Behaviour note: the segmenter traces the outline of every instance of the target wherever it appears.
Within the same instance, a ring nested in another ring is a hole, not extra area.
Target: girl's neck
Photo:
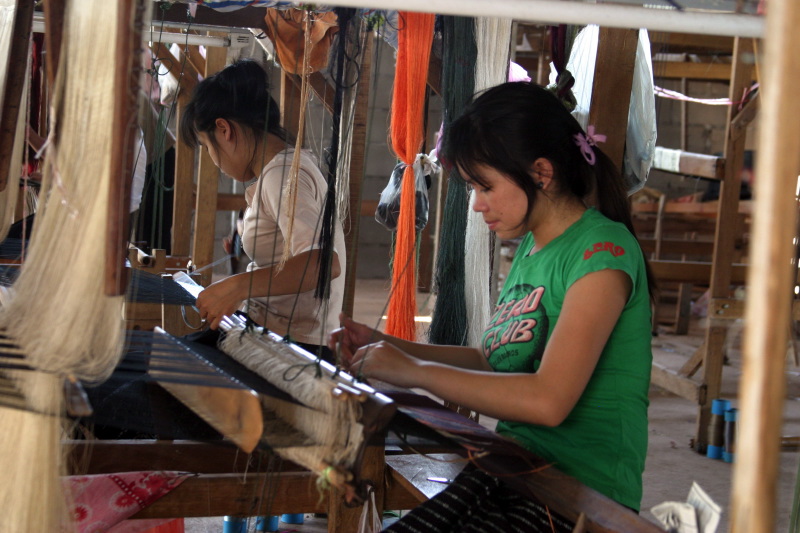
[[[576,198],[555,202],[543,195],[537,201],[534,211],[541,206],[544,212],[540,212],[531,225],[530,229],[533,235],[535,245],[530,254],[536,253],[563,233],[582,217],[587,208],[581,200]]]
[[[253,175],[258,176],[266,165],[273,160],[276,155],[287,148],[287,143],[278,136],[271,133],[268,133],[256,143],[252,167]]]

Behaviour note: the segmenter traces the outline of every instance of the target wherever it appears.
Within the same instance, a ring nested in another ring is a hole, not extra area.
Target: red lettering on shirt
[[[607,251],[613,255],[611,256],[618,257],[625,254],[625,249],[622,247],[611,242],[599,242],[594,244],[591,248],[584,251],[583,258],[584,260],[588,260],[593,254],[600,252]]]

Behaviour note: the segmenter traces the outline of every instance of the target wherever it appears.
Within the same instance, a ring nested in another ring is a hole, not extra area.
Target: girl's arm
[[[233,275],[212,284],[199,294],[196,305],[200,312],[201,318],[205,319],[212,329],[217,328],[223,316],[232,315],[246,298],[294,294],[313,290],[317,285],[319,269],[319,250],[313,249],[288,259],[280,271],[273,266]],[[332,260],[331,280],[337,278],[341,273],[338,255],[334,252]]]
[[[343,313],[340,317],[341,327],[333,331],[329,336],[328,345],[331,350],[339,354],[346,365],[351,365],[354,355],[359,348],[378,342],[393,346],[406,354],[422,360],[473,370],[492,371],[485,357],[479,350],[470,347],[460,346],[433,345],[408,341],[383,333],[355,321]]]
[[[384,341],[358,349],[352,363],[352,371],[360,370],[362,374],[401,386],[422,388],[441,398],[495,418],[556,427],[568,416],[582,394],[594,370],[604,347],[619,318],[631,292],[631,281],[627,274],[617,270],[603,270],[588,274],[573,284],[565,296],[561,314],[545,349],[541,365],[537,373],[531,374],[514,373],[496,373],[463,369],[415,357],[394,344]]]

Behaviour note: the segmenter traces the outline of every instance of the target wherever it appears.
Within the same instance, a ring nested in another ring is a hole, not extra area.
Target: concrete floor
[[[650,441],[644,478],[643,515],[655,521],[649,509],[659,503],[666,501],[685,501],[693,482],[697,482],[723,510],[719,532],[728,531],[729,509],[733,465],[701,456],[691,449],[690,443],[695,433],[696,407],[688,401],[652,386],[650,396]],[[704,330],[702,320],[694,322],[689,336],[674,336],[663,330],[653,340],[654,359],[666,367],[678,369],[701,342]],[[788,531],[800,452],[781,452],[777,496],[776,531]],[[388,282],[381,280],[359,280],[356,301],[355,319],[370,324],[378,324],[378,318],[383,314],[388,292]],[[728,362],[723,371],[723,397],[730,400],[735,408],[741,370],[739,349],[740,329],[739,324],[733,324],[728,344]],[[788,383],[782,436],[800,435],[800,403],[797,377],[800,371],[792,362],[787,362],[787,377]],[[222,518],[186,519],[186,531],[192,533],[209,533],[222,531]],[[302,525],[281,524],[278,531],[319,532],[326,531],[326,520],[307,515],[306,523]],[[429,314],[433,300],[429,294],[420,294],[417,301],[421,316]],[[421,323],[420,330],[424,334],[425,324]]]

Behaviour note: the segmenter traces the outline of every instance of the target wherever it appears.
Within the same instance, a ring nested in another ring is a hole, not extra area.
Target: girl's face
[[[198,141],[207,151],[215,165],[224,173],[236,181],[245,182],[252,178],[249,168],[250,159],[247,152],[246,143],[236,141],[241,129],[234,129],[231,123],[225,121],[221,127],[218,119],[218,125],[214,132],[214,143],[206,132],[197,132]]]
[[[472,189],[472,209],[481,214],[488,227],[492,231],[501,239],[513,239],[526,233],[529,229],[527,212],[528,208],[528,200],[524,191],[504,174],[491,167],[484,165],[476,165],[475,169],[486,185],[468,181]],[[462,171],[462,176],[468,175]]]

